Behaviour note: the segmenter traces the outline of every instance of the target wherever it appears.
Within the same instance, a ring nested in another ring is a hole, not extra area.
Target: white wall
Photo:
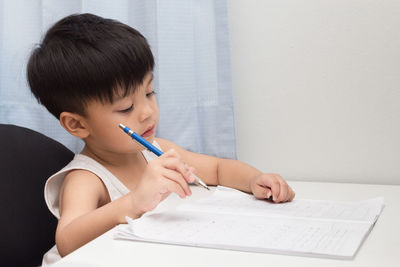
[[[228,0],[228,6],[231,40],[233,82],[234,86],[238,158],[268,172],[276,172],[290,180],[309,180],[369,183],[400,184],[400,1],[378,0],[268,0],[264,1],[246,0]]]

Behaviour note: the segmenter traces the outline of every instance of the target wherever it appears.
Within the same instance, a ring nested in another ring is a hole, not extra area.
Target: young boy
[[[295,194],[285,181],[277,174],[265,174],[244,163],[234,160],[218,158],[190,152],[166,140],[154,137],[159,115],[153,87],[153,75],[154,59],[146,39],[136,30],[119,22],[89,14],[67,16],[49,29],[40,45],[34,49],[28,63],[27,72],[30,88],[37,99],[59,120],[61,125],[71,134],[84,140],[86,146],[65,168],[48,179],[45,189],[46,203],[53,214],[59,218],[56,234],[56,246],[44,257],[44,264],[51,262],[73,251],[117,225],[125,222],[125,216],[136,218],[153,209],[172,192],[184,198],[192,194],[187,182],[194,182],[191,173],[196,173],[207,185],[223,185],[254,194],[255,198],[264,199],[271,197],[275,203],[291,201]],[[118,127],[120,123],[125,124],[166,153],[157,158],[131,139]]]

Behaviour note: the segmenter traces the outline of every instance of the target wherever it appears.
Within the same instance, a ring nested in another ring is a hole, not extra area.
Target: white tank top
[[[70,171],[76,169],[81,169],[90,171],[99,177],[105,185],[111,200],[112,201],[130,192],[129,189],[115,176],[103,166],[101,164],[89,157],[81,154],[77,154],[70,163],[58,172],[50,177],[46,182],[44,191],[45,201],[51,213],[59,219],[60,218],[59,207],[59,193],[61,186],[66,174]],[[61,258],[55,245],[54,247],[45,254],[43,258],[42,267],[53,263],[61,259]],[[142,153],[147,162],[149,162],[157,157],[155,154],[147,150],[143,150]],[[157,142],[153,140],[153,145],[154,145],[161,150],[161,149]]]

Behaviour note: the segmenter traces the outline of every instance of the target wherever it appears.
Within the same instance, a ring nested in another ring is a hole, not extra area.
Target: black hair
[[[114,94],[125,96],[132,92],[142,83],[146,74],[154,69],[154,59],[146,39],[136,30],[118,21],[104,18],[91,14],[74,14],[60,20],[49,29],[41,43],[33,50],[27,65],[27,76],[30,88],[39,103],[43,104],[58,120],[62,111],[65,111],[85,115],[85,105],[90,100],[98,100],[103,103],[108,102],[112,103]]]

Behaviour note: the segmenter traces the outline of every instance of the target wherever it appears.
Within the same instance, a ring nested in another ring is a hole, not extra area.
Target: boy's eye
[[[149,97],[156,94],[156,92],[154,90],[146,94],[147,97]]]
[[[125,113],[126,113],[130,112],[133,108],[133,103],[129,108],[121,110],[120,111],[120,112]]]

